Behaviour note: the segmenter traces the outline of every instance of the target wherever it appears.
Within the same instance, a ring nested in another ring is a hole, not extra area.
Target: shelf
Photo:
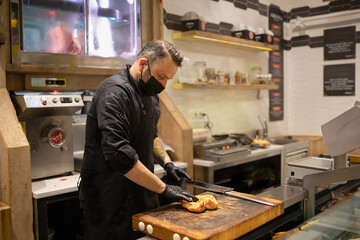
[[[96,90],[98,86],[103,80],[119,71],[119,69],[107,68],[74,67],[64,66],[50,66],[36,65],[6,64],[6,84],[8,90],[19,91],[51,91],[55,90],[60,91],[67,91],[90,90]],[[31,79],[33,76],[38,77],[47,77],[45,78],[60,77],[66,79],[66,86],[57,86],[53,85],[49,86],[32,86]]]
[[[183,40],[202,43],[206,42],[210,42],[218,45],[222,45],[226,44],[230,47],[239,49],[243,49],[253,51],[269,51],[278,50],[279,48],[277,45],[254,41],[255,40],[249,40],[223,35],[212,33],[195,30],[190,31],[173,33],[172,36],[173,39]]]
[[[174,89],[233,89],[252,90],[274,90],[278,89],[278,86],[274,84],[261,84],[241,85],[236,85],[216,84],[212,84],[198,83],[194,84],[184,83],[174,83],[173,86]]]
[[[65,75],[88,76],[102,76],[106,77],[114,74],[119,71],[119,69],[105,68],[100,68],[80,67],[58,66],[46,66],[40,65],[10,64],[6,64],[6,73],[30,75],[33,74],[44,74]]]

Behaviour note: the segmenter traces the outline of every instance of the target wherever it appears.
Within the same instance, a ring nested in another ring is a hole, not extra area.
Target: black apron
[[[103,240],[136,239],[142,236],[142,234],[133,230],[131,218],[134,214],[159,207],[159,202],[157,194],[138,185],[129,180],[121,173],[108,166],[104,166],[105,170],[91,177],[83,178],[80,185],[80,198],[81,204],[84,209],[85,223],[85,231],[88,240]],[[154,171],[153,141],[158,132],[156,126],[160,113],[157,97],[150,97],[142,95],[138,88],[136,83],[133,83],[139,105],[141,109],[141,120],[134,130],[133,136],[130,140],[131,145],[136,151],[140,160],[150,171]],[[129,81],[133,80],[129,75]],[[86,126],[91,128],[96,126]]]

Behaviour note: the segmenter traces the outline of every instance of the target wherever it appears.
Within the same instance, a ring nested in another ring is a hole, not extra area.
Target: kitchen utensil
[[[192,130],[193,134],[193,143],[197,143],[206,142],[208,134],[208,129],[202,128],[195,128]]]
[[[212,136],[214,140],[221,140],[225,139],[229,137],[229,134],[214,134],[216,135],[212,135]]]
[[[258,199],[251,197],[239,194],[237,192],[233,191],[235,189],[218,185],[207,183],[191,180],[185,180],[184,183],[191,186],[213,192],[223,194],[229,196],[246,200],[263,204],[271,206],[275,206],[275,204]]]
[[[231,133],[230,136],[232,138],[236,140],[237,140],[244,145],[250,145],[252,142],[254,140],[245,134],[237,133]]]

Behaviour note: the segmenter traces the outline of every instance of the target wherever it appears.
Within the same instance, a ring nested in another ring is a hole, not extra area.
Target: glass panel
[[[89,55],[93,56],[110,57],[119,57],[127,59],[135,59],[137,53],[140,49],[141,45],[140,32],[140,0],[88,0],[89,18],[89,37],[88,41],[89,51]]]
[[[56,0],[23,0],[23,50],[31,52],[43,52],[65,54],[85,55],[85,39],[84,0],[68,0],[64,1]]]

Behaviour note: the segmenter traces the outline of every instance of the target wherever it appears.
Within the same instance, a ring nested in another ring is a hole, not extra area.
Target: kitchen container
[[[193,130],[192,128],[193,138],[193,143],[197,143],[206,142],[208,134],[208,129],[202,128],[194,128]]]
[[[205,31],[206,29],[206,21],[196,13],[194,12],[188,12],[184,14],[181,19],[182,31],[196,30]]]
[[[225,83],[225,72],[221,70],[219,70],[216,75],[217,77],[217,81],[220,85],[221,84]]]
[[[216,80],[216,77],[215,68],[206,68],[205,70],[205,74],[208,81],[211,80]]]
[[[248,75],[247,73],[243,73],[239,71],[238,70],[235,74],[235,84],[248,84]]]
[[[255,66],[251,68],[249,76],[249,79],[251,83],[255,83],[257,82],[256,79],[260,78],[262,74],[262,68],[259,66]]]
[[[255,40],[255,32],[254,30],[251,26],[247,26],[243,24],[240,24],[238,28],[237,26],[232,32],[232,36],[239,38],[241,38],[249,40]]]
[[[273,43],[273,32],[269,30],[265,30],[264,28],[258,28],[256,32],[255,39],[257,41],[267,43]]]
[[[202,61],[197,61],[193,63],[193,75],[194,75],[193,79],[195,79],[197,81],[207,81],[207,79],[205,75],[205,72],[206,62]]]

